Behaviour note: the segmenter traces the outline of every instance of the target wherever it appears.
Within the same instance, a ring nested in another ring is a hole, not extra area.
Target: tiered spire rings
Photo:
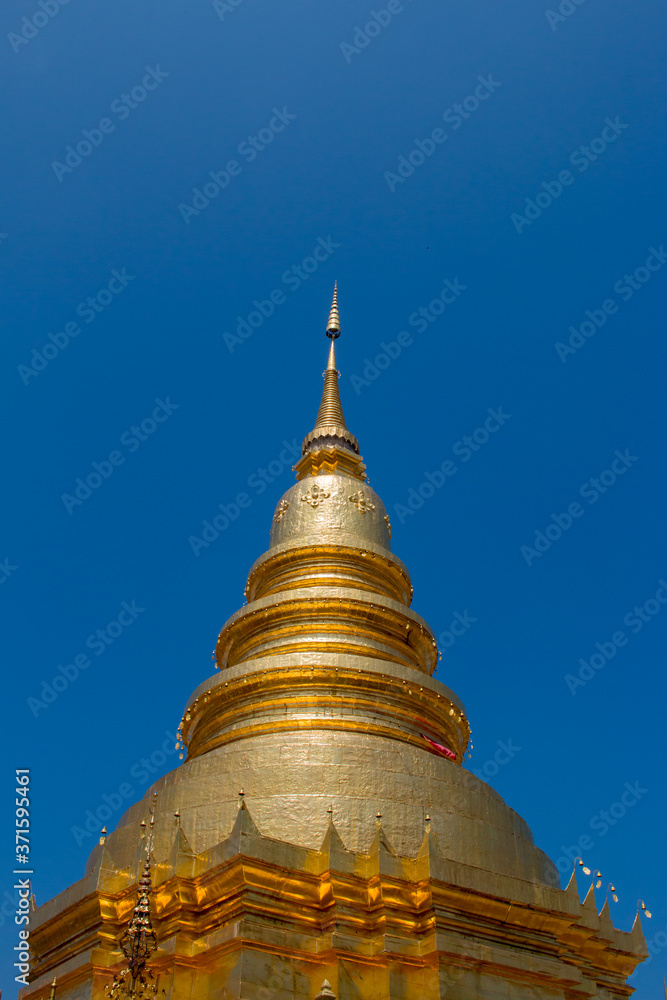
[[[335,341],[340,335],[340,331],[341,331],[337,297],[337,282],[335,282],[332,304],[326,331],[328,337]]]

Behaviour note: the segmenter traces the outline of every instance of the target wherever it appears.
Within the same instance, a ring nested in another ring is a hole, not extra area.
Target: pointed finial
[[[336,995],[332,990],[329,982],[326,978],[322,983],[320,990],[315,999],[316,1000],[336,1000]]]
[[[99,841],[100,845],[104,845],[106,838],[107,834],[107,830],[106,826],[104,826],[101,831]]]
[[[302,445],[302,458],[294,466],[299,481],[308,475],[317,475],[321,472],[332,473],[339,470],[362,481],[366,481],[365,466],[359,454],[359,444],[356,438],[347,428],[341,402],[338,382],[340,375],[336,364],[335,341],[340,336],[340,324],[336,282],[326,332],[331,341],[327,363],[324,373],[324,385],[320,404],[313,429],[304,439]]]
[[[49,997],[49,1000],[55,1000],[56,993],[57,977],[54,977],[51,985],[51,989]]]
[[[337,297],[337,282],[335,282],[332,303],[326,330],[327,336],[334,340],[340,336],[340,331],[341,331]]]
[[[153,846],[157,793],[154,793],[150,809],[150,832],[145,848],[146,857],[142,873],[138,880],[135,906],[128,924],[118,941],[118,945],[126,959],[126,966],[119,972],[115,974],[111,983],[107,983],[104,988],[105,997],[109,1000],[157,1000],[158,996],[167,998],[165,991],[159,989],[159,976],[156,984],[152,970],[147,965],[148,959],[158,946],[157,939],[151,920],[150,896],[152,892],[151,873],[151,854]],[[146,837],[146,823],[144,819],[140,825],[142,831],[141,840]],[[53,1000],[53,991],[49,1000]]]

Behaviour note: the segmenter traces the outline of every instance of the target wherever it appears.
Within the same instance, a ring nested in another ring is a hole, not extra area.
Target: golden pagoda
[[[634,992],[625,982],[647,951],[638,916],[630,934],[613,928],[607,904],[597,913],[593,884],[581,903],[574,875],[563,891],[555,865],[535,845],[528,826],[487,784],[462,767],[470,732],[464,708],[454,692],[432,677],[439,655],[432,629],[411,607],[412,588],[407,568],[391,551],[391,524],[383,503],[368,484],[357,440],[347,427],[340,400],[335,345],[341,329],[336,290],[326,332],[331,341],[319,413],[295,467],[296,483],[279,499],[273,516],[269,548],[248,571],[245,605],[224,623],[216,647],[217,672],[198,687],[187,704],[179,734],[188,754],[182,765],[159,780],[91,852],[84,878],[33,913],[31,985],[22,991],[23,1000],[46,1000],[55,975],[59,1000],[101,1000],[105,997],[164,995],[171,1000],[532,1000],[617,1000]]]

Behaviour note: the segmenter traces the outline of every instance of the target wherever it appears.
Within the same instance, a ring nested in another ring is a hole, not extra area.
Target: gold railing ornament
[[[320,991],[315,998],[315,1000],[336,1000],[336,995],[332,990],[329,981],[325,979],[322,984]]]

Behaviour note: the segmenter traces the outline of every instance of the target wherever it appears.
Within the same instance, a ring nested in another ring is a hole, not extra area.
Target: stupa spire
[[[335,350],[335,341],[340,335],[340,320],[337,299],[337,284],[335,282],[332,305],[326,330],[326,334],[331,340],[327,364],[324,374],[324,385],[322,397],[315,424],[315,429],[335,425],[347,430],[340,397],[338,382],[340,374],[337,369]]]
[[[302,458],[295,467],[298,479],[323,472],[331,473],[338,469],[364,481],[366,477],[364,471],[365,467],[359,455],[359,445],[355,436],[347,428],[339,392],[339,373],[336,360],[335,343],[341,332],[336,281],[334,288],[332,303],[326,329],[326,335],[331,341],[326,368],[323,374],[324,384],[321,401],[313,430],[304,439],[302,447]]]

